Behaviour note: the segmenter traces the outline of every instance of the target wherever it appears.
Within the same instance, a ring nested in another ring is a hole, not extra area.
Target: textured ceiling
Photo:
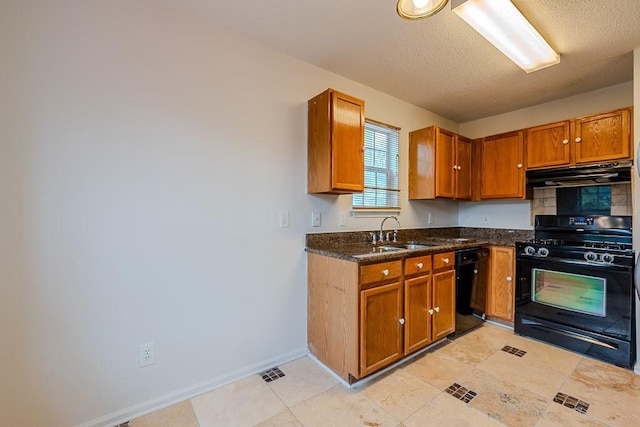
[[[529,74],[525,73],[470,27],[447,6],[435,16],[420,21],[409,21],[399,18],[395,11],[395,0],[276,0],[251,1],[187,0],[155,0],[175,8],[180,8],[263,44],[461,123],[633,80],[633,48],[640,48],[640,0],[511,0],[561,55],[560,64]]]

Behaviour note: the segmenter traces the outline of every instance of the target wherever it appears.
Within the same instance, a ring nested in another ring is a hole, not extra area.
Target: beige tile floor
[[[451,341],[360,386],[350,389],[343,386],[307,356],[278,367],[286,375],[269,383],[254,375],[205,394],[131,421],[130,427],[297,426],[377,426],[411,427],[425,426],[640,426],[640,377],[631,371],[619,368],[552,346],[514,335],[510,330],[485,323],[482,327]],[[589,405],[585,414],[553,401],[558,392],[579,399]],[[455,398],[446,391],[454,382],[477,394],[468,404]],[[500,350],[506,345],[527,352],[521,357]]]

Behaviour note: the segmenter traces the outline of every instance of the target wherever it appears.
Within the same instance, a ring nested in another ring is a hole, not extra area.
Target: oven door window
[[[532,300],[539,303],[568,310],[602,317],[606,317],[606,291],[607,279],[571,273],[532,268]]]

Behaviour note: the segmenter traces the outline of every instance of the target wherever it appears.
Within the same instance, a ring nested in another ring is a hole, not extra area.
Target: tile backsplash
[[[531,213],[531,222],[533,225],[535,216],[544,214],[549,215],[556,215],[557,211],[556,188],[534,188]],[[632,208],[631,183],[611,184],[611,215],[632,215]]]

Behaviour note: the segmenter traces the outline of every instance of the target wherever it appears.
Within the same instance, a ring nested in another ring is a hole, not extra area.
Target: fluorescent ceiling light
[[[452,0],[451,9],[488,40],[497,48],[519,66],[528,73],[559,63],[560,57],[549,45],[529,22],[509,0]]]
[[[402,17],[406,19],[422,19],[434,15],[439,11],[447,4],[448,0],[398,0],[397,5],[397,13]]]

